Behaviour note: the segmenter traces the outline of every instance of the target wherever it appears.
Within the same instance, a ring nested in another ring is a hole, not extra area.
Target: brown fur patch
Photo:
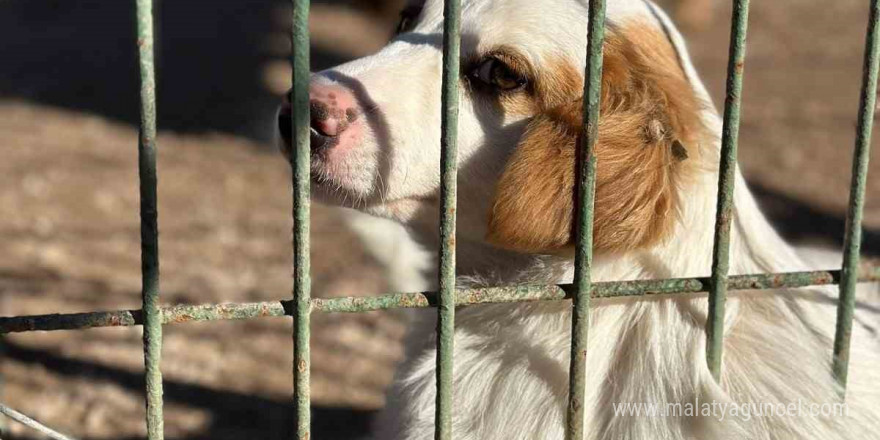
[[[652,26],[631,25],[624,28],[611,28],[606,39],[598,142],[594,150],[597,157],[597,180],[594,217],[594,248],[599,251],[616,252],[652,245],[662,240],[672,226],[676,212],[678,185],[693,166],[682,157],[694,156],[704,129],[698,113],[701,109],[693,90],[678,64],[675,52],[665,37]],[[573,67],[559,69],[553,66],[549,83],[539,74],[535,87],[536,95],[530,107],[537,110],[497,184],[495,198],[489,217],[488,241],[502,247],[527,252],[553,252],[573,244],[573,226],[576,150],[582,130],[582,100],[570,97],[581,96],[582,78]]]

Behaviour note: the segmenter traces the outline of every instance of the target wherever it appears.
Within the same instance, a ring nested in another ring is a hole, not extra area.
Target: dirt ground
[[[121,2],[30,0],[0,1],[0,200],[0,312],[3,316],[139,308],[140,276],[135,121],[137,105],[131,10]],[[268,143],[272,112],[286,83],[285,1],[228,1],[206,11],[187,2],[160,2],[159,183],[163,303],[192,303],[260,301],[288,298],[291,286],[289,171]],[[866,1],[840,0],[818,7],[814,2],[779,0],[753,3],[740,160],[752,188],[779,229],[792,240],[840,245],[846,205],[867,9]],[[285,439],[290,410],[292,345],[289,319],[264,320],[166,326],[162,368],[165,375],[166,431],[168,439]],[[5,338],[2,401],[62,431],[84,439],[144,439],[140,329],[113,329],[16,335]],[[313,369],[314,439],[349,439],[365,432],[373,412],[382,406],[384,390],[402,353],[399,342],[405,330],[401,314],[315,316],[313,324]],[[313,208],[313,271],[315,296],[369,295],[387,292],[386,268],[364,251],[337,209],[318,205]],[[317,69],[372,51],[383,44],[393,24],[394,8],[381,1],[316,3],[313,9],[314,61]],[[712,25],[688,35],[696,63],[720,106],[724,88],[729,13],[720,9]],[[880,161],[874,161],[869,187],[865,253],[880,256]],[[42,438],[11,422],[5,440]]]

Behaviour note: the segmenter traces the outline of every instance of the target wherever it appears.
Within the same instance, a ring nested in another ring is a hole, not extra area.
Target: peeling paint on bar
[[[452,426],[454,330],[456,294],[456,221],[457,199],[457,156],[460,50],[460,15],[461,9],[460,0],[444,0],[444,20],[442,58],[441,111],[441,151],[440,224],[439,279],[439,286],[437,331],[436,365],[435,440],[453,440]]]
[[[294,439],[307,440],[311,437],[310,422],[310,324],[311,300],[310,259],[310,114],[309,104],[310,54],[308,24],[310,0],[293,0],[292,23],[292,101],[291,124],[294,148],[291,158],[294,226],[293,230],[294,278],[292,312],[294,316],[293,343],[294,347],[293,372],[293,397]],[[263,308],[254,311],[262,313]]]
[[[143,335],[145,370],[147,440],[162,440],[164,436],[163,403],[163,388],[161,370],[162,332],[162,316],[159,304],[159,259],[157,198],[156,129],[155,76],[153,47],[153,0],[136,0],[138,58],[140,67],[140,126],[138,156],[139,162],[141,235]]]
[[[598,134],[603,65],[603,50],[605,31],[606,0],[590,0],[587,35],[586,59],[583,96],[583,134],[577,156],[578,183],[577,187],[575,269],[572,291],[571,338],[569,376],[569,388],[566,417],[565,436],[567,440],[583,440],[585,436],[585,412],[586,372],[590,308],[592,289],[591,272],[593,252],[593,216],[597,161],[593,153]]]
[[[278,302],[269,302],[238,304],[179,306],[170,307],[163,310],[164,322],[168,324],[203,321],[230,320],[236,320],[266,317],[292,316],[294,312],[294,301],[280,301]]]
[[[5,317],[0,318],[0,334],[40,331],[72,330],[105,327],[142,325],[141,312],[137,310],[121,311]],[[293,300],[253,303],[236,303],[213,305],[181,305],[162,308],[163,322],[167,324],[207,321],[251,319],[255,318],[293,316]],[[355,313],[404,308],[427,308],[437,306],[437,294],[433,292],[391,294],[373,297],[314,298],[310,301],[313,312],[332,313]],[[573,285],[556,286],[520,285],[520,286],[456,289],[456,306],[500,303],[567,300],[573,298]],[[708,291],[709,277],[680,279],[597,282],[592,284],[591,297],[595,299],[700,293]],[[841,271],[812,271],[774,274],[739,275],[729,277],[729,290],[763,290],[783,288],[796,288],[837,284],[841,278]],[[864,266],[858,278],[858,282],[880,282],[880,266]]]
[[[94,328],[143,325],[142,314],[140,310],[99,312],[62,314],[54,314],[27,316],[9,317],[0,318],[0,334],[39,331],[75,330]]]
[[[73,438],[58,432],[31,418],[17,411],[2,404],[0,404],[0,413],[17,422],[43,434],[44,435],[53,440],[73,440]]]
[[[723,346],[723,325],[728,284],[730,233],[734,210],[734,190],[736,171],[736,162],[741,110],[741,100],[748,25],[749,0],[734,0],[733,5],[733,12],[727,73],[727,87],[724,114],[716,217],[708,314],[706,325],[707,349],[706,353],[708,366],[716,380],[720,380]]]
[[[355,297],[324,299],[313,299],[312,306],[314,311],[320,312],[339,313],[354,313],[362,311],[373,311],[400,308],[424,308],[437,306],[437,295],[433,292],[427,292],[425,293],[407,293],[395,294],[373,297]]]
[[[862,238],[862,218],[866,188],[873,122],[876,99],[880,52],[880,1],[872,0],[866,37],[863,72],[857,132],[853,162],[851,187],[845,234],[844,261],[840,284],[840,296],[835,335],[832,370],[842,389],[846,388],[853,317],[855,302],[855,288],[860,256],[860,249]]]

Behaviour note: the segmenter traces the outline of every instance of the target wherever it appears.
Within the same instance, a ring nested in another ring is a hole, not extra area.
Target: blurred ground
[[[0,104],[0,130],[4,135],[4,160],[0,164],[0,209],[5,214],[0,231],[0,303],[4,315],[140,308],[138,197],[135,130],[96,117],[18,103]],[[161,256],[163,302],[172,303],[243,302],[288,298],[291,286],[289,173],[285,161],[249,142],[223,135],[191,137],[168,134],[159,137]],[[163,369],[167,378],[168,438],[242,438],[268,428],[283,426],[292,382],[291,324],[285,319],[165,327]],[[20,335],[8,338],[3,373],[7,382],[4,399],[68,432],[109,439],[142,435],[141,377],[143,359],[139,328]],[[382,392],[401,353],[396,343],[404,331],[398,315],[386,313],[383,320],[373,315],[323,315],[314,317],[313,389],[316,406],[374,408],[382,404]],[[373,294],[388,291],[379,262],[362,252],[338,213],[319,205],[313,211],[315,294],[319,296]]]
[[[0,6],[0,214],[0,315],[138,308],[140,299],[135,129],[137,98],[131,2],[104,1],[4,0]],[[286,298],[291,285],[289,174],[285,163],[268,145],[272,111],[287,83],[286,2],[224,0],[211,3],[161,1],[159,12],[160,211],[163,301],[170,303],[240,302]],[[792,240],[839,245],[846,203],[867,6],[858,0],[840,0],[822,6],[791,0],[753,4],[740,156],[747,178],[779,229]],[[163,366],[166,382],[166,428],[168,439],[286,438],[291,382],[291,327],[288,319],[166,326]],[[0,400],[58,429],[88,439],[143,439],[140,329],[131,328],[9,336],[1,369],[6,383]],[[364,432],[401,355],[399,340],[405,328],[398,313],[314,317],[313,328],[314,438],[347,439]],[[316,296],[375,294],[388,291],[383,266],[364,251],[335,208],[313,207],[313,276]],[[393,27],[396,2],[316,2],[313,8],[313,60],[317,70],[381,47]],[[721,10],[712,25],[689,36],[696,62],[719,105],[723,92],[729,17]],[[865,252],[880,256],[880,161],[875,160],[869,185]],[[10,439],[36,439],[35,434],[13,424]]]

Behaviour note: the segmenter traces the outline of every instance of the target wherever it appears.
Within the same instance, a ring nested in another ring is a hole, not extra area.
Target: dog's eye
[[[508,91],[518,89],[522,87],[526,84],[526,80],[501,61],[496,58],[487,58],[470,71],[470,76],[486,85],[502,91]]]
[[[397,26],[395,31],[395,35],[411,31],[415,27],[416,21],[421,12],[421,8],[412,6],[404,9],[400,14],[400,19]]]

